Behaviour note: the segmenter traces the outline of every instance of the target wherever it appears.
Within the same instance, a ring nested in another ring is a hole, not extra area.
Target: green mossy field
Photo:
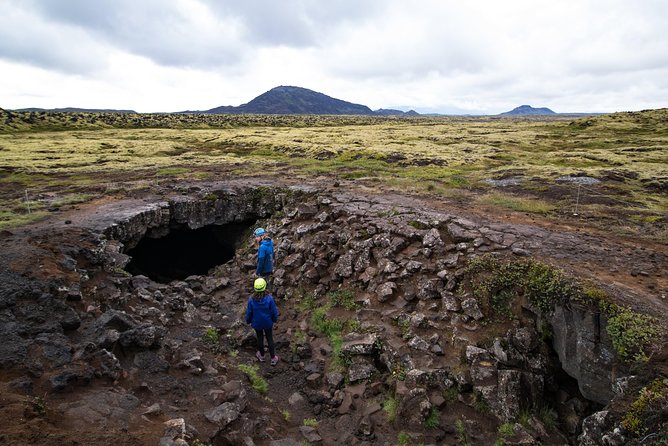
[[[668,109],[593,116],[518,117],[424,117],[312,116],[21,112],[0,111],[0,229],[15,226],[43,216],[45,211],[110,194],[126,194],[165,181],[207,181],[233,177],[277,175],[306,183],[315,181],[346,182],[369,185],[380,191],[399,191],[426,195],[559,220],[578,218],[622,234],[639,235],[667,243],[668,175]]]

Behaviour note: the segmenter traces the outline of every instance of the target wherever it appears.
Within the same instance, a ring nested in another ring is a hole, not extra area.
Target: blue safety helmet
[[[260,237],[264,235],[266,231],[265,230],[264,228],[257,228],[256,230],[255,228],[254,235],[256,237]]]

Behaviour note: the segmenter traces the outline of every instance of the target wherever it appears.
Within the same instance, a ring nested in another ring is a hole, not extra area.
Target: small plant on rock
[[[514,435],[514,427],[513,423],[504,423],[499,426],[498,430],[499,434],[503,437],[508,437]]]
[[[219,333],[217,329],[213,327],[207,327],[202,337],[205,343],[206,343],[212,346],[218,344],[220,339],[220,337]]]
[[[466,426],[464,422],[460,419],[458,419],[455,423],[455,430],[457,441],[463,446],[468,446],[469,444],[467,437]]]
[[[436,406],[432,406],[427,417],[426,418],[424,422],[424,426],[430,429],[432,429],[438,427],[440,423],[440,413],[437,407]]]
[[[457,387],[453,386],[444,391],[444,395],[443,395],[445,399],[448,403],[452,403],[456,401],[457,401],[459,393]]]
[[[319,424],[319,422],[314,418],[307,418],[303,420],[303,425],[306,426],[314,428],[318,428]]]
[[[248,377],[251,382],[252,387],[257,391],[262,394],[266,393],[268,389],[268,382],[258,375],[258,367],[256,366],[244,364],[239,364],[238,369],[242,372]]]
[[[622,426],[635,435],[640,435],[646,433],[648,429],[648,424],[660,421],[656,416],[661,412],[661,408],[668,406],[668,378],[655,380],[647,386],[642,388],[639,392],[638,397],[630,406],[628,411],[622,420]]]
[[[392,396],[386,400],[383,404],[383,410],[385,411],[386,417],[387,422],[391,423],[395,421],[399,405],[399,401],[396,396]]]
[[[328,293],[328,296],[333,305],[345,308],[346,310],[355,311],[359,306],[355,301],[355,297],[354,293],[350,290],[346,289],[340,289]]]
[[[555,410],[547,406],[544,406],[539,409],[538,413],[538,417],[548,431],[555,430],[557,425],[558,415]]]
[[[45,397],[40,396],[36,396],[30,400],[29,403],[30,406],[38,416],[42,417],[46,416],[48,411],[48,406]]]
[[[408,433],[404,432],[406,431],[400,431],[398,435],[397,440],[398,444],[402,446],[410,445],[411,443],[411,439]]]

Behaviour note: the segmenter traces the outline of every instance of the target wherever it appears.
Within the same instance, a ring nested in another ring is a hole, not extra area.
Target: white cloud
[[[668,37],[664,30],[668,17],[668,3],[661,0],[624,1],[620,0],[520,0],[424,1],[410,3],[400,0],[371,1],[263,0],[53,0],[0,0],[0,106],[8,108],[65,106],[131,108],[141,111],[169,111],[212,108],[221,105],[239,105],[278,85],[297,85],[374,108],[402,107],[425,111],[476,113],[500,113],[521,104],[550,107],[556,111],[616,111],[668,106]]]

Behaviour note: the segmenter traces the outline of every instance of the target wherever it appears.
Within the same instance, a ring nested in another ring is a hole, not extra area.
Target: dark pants
[[[267,272],[269,273],[264,273],[258,276],[259,277],[264,278],[267,284],[267,289],[268,291],[272,291],[271,288],[273,280],[272,273],[273,272]]]
[[[264,336],[267,340],[268,348],[269,352],[272,358],[275,356],[275,349],[274,345],[272,329],[262,329],[264,330],[255,329],[257,340],[257,349],[263,357],[265,353],[264,344]]]

